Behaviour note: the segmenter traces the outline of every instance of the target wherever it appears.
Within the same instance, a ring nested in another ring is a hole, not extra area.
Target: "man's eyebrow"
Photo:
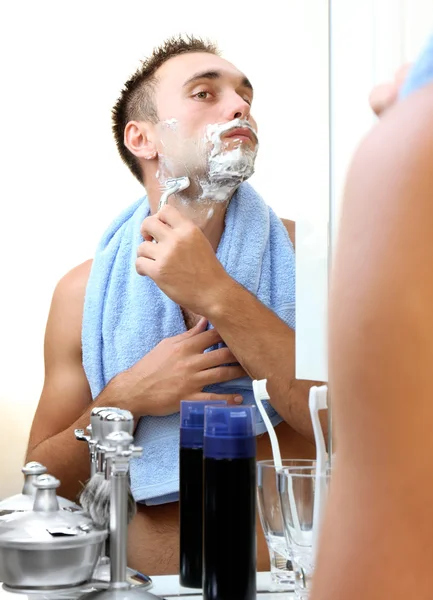
[[[204,71],[195,74],[184,83],[182,87],[186,87],[195,82],[202,79],[209,79],[213,80],[218,79],[222,77],[222,73],[219,71]],[[241,85],[250,89],[253,91],[253,87],[251,83],[247,77],[243,76],[242,80]]]

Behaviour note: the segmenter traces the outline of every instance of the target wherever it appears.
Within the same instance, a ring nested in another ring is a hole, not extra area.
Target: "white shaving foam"
[[[208,125],[205,132],[205,140],[211,147],[208,163],[208,177],[199,181],[203,192],[198,200],[211,200],[219,202],[226,201],[241,182],[251,177],[254,172],[254,165],[258,147],[258,140],[254,148],[244,144],[240,141],[238,147],[227,150],[222,138],[225,133],[237,128],[248,128],[257,140],[256,134],[248,122],[240,119],[235,119],[228,123]]]
[[[257,135],[247,120],[235,119],[227,123],[220,123],[210,124],[206,127],[203,137],[198,145],[191,140],[182,142],[184,153],[184,160],[172,157],[170,152],[159,152],[159,168],[156,175],[162,189],[167,179],[186,175],[190,178],[191,184],[190,188],[178,194],[179,200],[183,203],[195,202],[201,204],[209,202],[227,202],[239,185],[254,173],[254,165],[258,147]],[[235,147],[227,148],[229,141],[222,139],[225,133],[237,128],[246,128],[251,131],[256,142],[255,147],[245,142],[240,139]],[[178,122],[175,118],[162,121],[163,128],[172,130],[177,138],[179,134]],[[166,151],[171,145],[170,141],[167,145],[164,137],[160,142]],[[208,218],[212,217],[214,209],[209,209]]]
[[[178,125],[178,121],[176,118],[172,118],[163,121],[162,124],[168,128],[173,129],[171,130],[176,130]]]

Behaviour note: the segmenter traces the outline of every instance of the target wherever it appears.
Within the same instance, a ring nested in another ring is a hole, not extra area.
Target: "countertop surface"
[[[152,577],[153,585],[148,591],[160,598],[182,598],[186,600],[202,600],[203,597],[200,591],[181,587],[179,584],[179,579],[177,575],[171,575],[169,576],[156,576]],[[261,572],[257,574],[257,594],[258,600],[284,600],[294,598],[294,594],[290,592],[285,593],[277,592],[272,593],[268,591],[271,583],[270,574],[267,572]],[[69,595],[51,592],[46,594],[42,593],[22,594],[12,593],[5,590],[0,583],[0,600],[58,600],[67,599]]]
[[[180,587],[177,576],[153,577],[154,586],[149,591],[164,598],[174,598],[178,597],[187,600],[202,600],[203,596],[196,590]],[[290,592],[286,593],[276,592],[273,593],[268,591],[271,584],[270,574],[267,572],[261,572],[257,574],[257,597],[261,600],[284,600],[294,598],[294,594]]]

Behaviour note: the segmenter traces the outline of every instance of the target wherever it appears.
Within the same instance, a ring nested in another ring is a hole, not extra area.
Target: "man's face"
[[[191,53],[178,56],[169,60],[158,70],[155,99],[159,120],[154,129],[155,141],[160,163],[159,177],[162,184],[166,178],[188,175],[192,181],[193,187],[198,188],[198,197],[224,201],[226,191],[233,191],[241,182],[252,175],[258,146],[257,126],[250,114],[253,92],[251,84],[245,76],[231,64],[217,56],[206,53]]]

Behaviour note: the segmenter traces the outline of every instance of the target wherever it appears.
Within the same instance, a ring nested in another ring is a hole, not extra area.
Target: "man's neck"
[[[176,207],[182,215],[188,218],[201,229],[211,244],[216,253],[224,229],[225,221],[225,216],[229,201],[217,202],[210,200],[202,200],[196,201],[192,199],[184,199],[175,194],[168,197],[168,204]],[[146,186],[146,190],[152,215],[157,212],[160,199],[162,192],[159,184]]]

